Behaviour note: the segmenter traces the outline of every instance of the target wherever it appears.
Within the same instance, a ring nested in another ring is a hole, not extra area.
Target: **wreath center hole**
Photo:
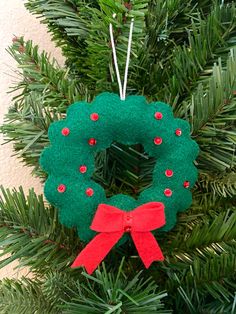
[[[113,143],[110,147],[96,154],[95,159],[95,171],[93,175],[93,180],[100,184],[105,189],[107,198],[120,193],[137,198],[141,192],[152,184],[153,171],[155,164],[155,158],[149,156],[144,150],[143,146],[140,144],[132,145],[130,146],[118,143]]]

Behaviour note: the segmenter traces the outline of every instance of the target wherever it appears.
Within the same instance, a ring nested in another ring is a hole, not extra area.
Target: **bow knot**
[[[160,248],[156,240],[151,231],[161,227],[165,224],[165,220],[164,207],[163,203],[155,202],[150,202],[140,206],[131,211],[127,212],[113,206],[105,204],[100,204],[96,212],[90,228],[95,231],[100,232],[84,249],[77,257],[72,265],[72,267],[84,266],[89,274],[93,272],[99,264],[106,256],[114,245],[118,242],[125,232],[129,232],[133,240],[137,250],[146,268],[150,266],[153,261],[165,260]]]
[[[124,231],[127,232],[131,232],[132,228],[133,218],[132,214],[128,212],[124,212]]]

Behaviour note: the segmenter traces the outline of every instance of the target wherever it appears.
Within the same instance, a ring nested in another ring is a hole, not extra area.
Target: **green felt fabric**
[[[79,237],[84,241],[88,241],[95,235],[89,228],[96,209],[100,203],[104,203],[116,206],[121,209],[129,211],[142,204],[152,201],[163,202],[165,206],[166,224],[161,230],[166,231],[170,230],[176,223],[176,214],[187,209],[191,204],[192,197],[190,190],[193,186],[197,178],[197,170],[193,163],[197,156],[199,149],[197,143],[190,138],[190,130],[188,122],[174,117],[170,106],[161,102],[157,102],[148,104],[145,98],[141,96],[128,96],[125,101],[120,100],[118,95],[110,93],[101,93],[92,103],[80,102],[72,104],[68,109],[66,119],[52,123],[49,129],[49,137],[51,145],[43,151],[40,161],[43,168],[49,175],[45,185],[45,195],[47,200],[59,208],[60,221],[68,227],[77,226]],[[135,144],[142,144],[147,154],[156,158],[156,164],[154,169],[152,186],[142,192],[137,200],[127,195],[117,195],[107,198],[102,187],[91,179],[94,169],[94,158],[96,153],[109,147],[113,141],[128,145]],[[162,145],[154,145],[154,137],[162,137]],[[59,193],[57,188],[61,183],[67,187],[64,193]],[[93,113],[98,113],[100,118],[96,121],[92,121],[89,116]],[[90,186],[95,192],[90,198],[85,192]],[[78,170],[81,165],[87,165],[87,172],[83,174]],[[172,177],[168,177],[164,174],[166,169],[171,169],[174,173]],[[93,147],[87,143],[90,138],[94,138],[98,141]],[[172,196],[168,197],[163,193],[166,188],[172,189]],[[69,128],[70,132],[68,136],[62,135],[62,128]],[[161,112],[164,117],[159,120],[155,118],[155,112]],[[182,136],[175,135],[176,129],[182,129]],[[186,181],[190,181],[190,187],[186,188],[182,185]]]

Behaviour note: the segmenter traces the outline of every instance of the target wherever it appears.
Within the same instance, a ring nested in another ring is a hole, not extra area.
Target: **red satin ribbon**
[[[165,220],[164,207],[163,203],[155,202],[149,202],[138,207],[132,211],[126,212],[110,205],[102,204],[99,205],[92,222],[91,229],[100,233],[94,237],[80,253],[72,264],[72,268],[83,266],[90,275],[92,273],[106,256],[112,248],[119,240],[123,236],[124,232],[130,232],[132,238],[139,254],[146,268],[150,266],[153,261],[163,261],[164,257],[160,248],[156,240],[151,231],[161,227],[165,224]]]

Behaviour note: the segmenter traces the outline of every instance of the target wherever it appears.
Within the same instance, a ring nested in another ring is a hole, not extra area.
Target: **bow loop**
[[[154,230],[163,226],[165,223],[164,207],[163,203],[157,202],[149,202],[138,207],[134,210],[132,211],[134,219],[134,225],[133,230],[139,232],[145,232]]]
[[[105,204],[100,204],[98,207],[91,225],[90,228],[95,231],[100,232],[112,232],[121,231],[121,227],[123,224],[123,214],[124,212],[117,208],[113,206]]]

